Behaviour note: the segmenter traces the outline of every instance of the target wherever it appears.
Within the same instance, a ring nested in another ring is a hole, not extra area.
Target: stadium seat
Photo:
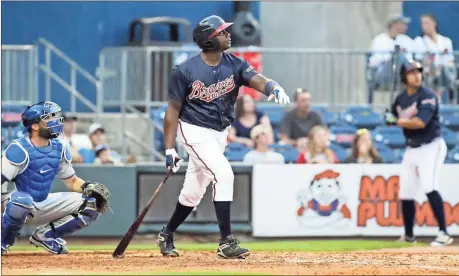
[[[154,123],[158,124],[162,126],[163,124],[164,117],[167,106],[161,106],[151,111],[151,117],[154,122]],[[162,132],[157,129],[155,129],[154,134],[154,148],[160,151],[165,151],[164,140],[164,136]]]
[[[250,150],[250,149],[239,143],[229,143],[226,148],[224,154],[227,159],[231,162],[242,162],[244,158],[245,154],[247,154]]]
[[[441,135],[444,139],[447,145],[448,149],[452,149],[453,148],[457,145],[459,144],[458,134],[457,134],[453,131],[452,130],[447,128],[448,127],[442,127],[441,130]]]
[[[336,125],[339,120],[339,118],[338,114],[335,113],[330,111],[324,106],[313,105],[312,107],[311,105],[311,110],[316,112],[320,114],[322,117],[327,126],[329,126]]]
[[[393,152],[396,158],[396,159],[394,163],[401,163],[403,159],[404,154],[406,150],[406,148],[401,148],[399,149],[393,149]]]
[[[331,148],[337,157],[340,163],[343,163],[349,156],[349,154],[347,150],[335,142],[334,142],[330,144],[330,150]]]
[[[374,143],[374,145],[377,151],[384,163],[395,163],[397,160],[397,158],[393,151],[393,150],[383,143]]]
[[[263,105],[257,106],[257,110],[264,113],[269,119],[273,128],[278,128],[286,112],[285,108],[283,106],[276,104],[268,105],[267,104]]]
[[[358,129],[353,126],[332,126],[330,127],[331,137],[331,141],[336,143],[345,148],[350,148],[351,146],[357,130]]]
[[[456,146],[456,147],[449,151],[447,155],[447,157],[445,163],[459,163],[459,146]]]
[[[283,155],[285,160],[285,163],[296,163],[297,160],[299,155],[299,151],[294,147],[290,145],[285,145],[274,144],[270,145],[270,149],[271,148],[276,152],[277,152]]]
[[[455,105],[456,106],[446,105],[441,105],[439,110],[440,114],[440,121],[442,125],[454,131],[459,131],[459,106]]]
[[[350,106],[343,112],[342,112],[340,116],[341,120],[345,121],[357,127],[358,128],[362,128],[373,129],[383,124],[383,118],[381,114],[374,111],[371,107],[363,106]]]
[[[401,128],[397,126],[380,126],[375,128],[372,132],[373,140],[377,142],[383,143],[393,149],[396,148],[400,149],[405,147],[406,140],[403,134],[403,132]]]

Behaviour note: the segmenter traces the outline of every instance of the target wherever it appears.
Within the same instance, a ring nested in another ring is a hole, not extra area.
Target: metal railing
[[[44,79],[44,88],[45,100],[51,100],[52,94],[52,84],[51,80],[53,80],[66,90],[70,95],[70,112],[77,112],[76,107],[77,99],[91,110],[97,114],[103,112],[102,105],[100,83],[98,79],[78,65],[77,63],[48,41],[40,37],[36,42],[37,53],[40,51],[40,46],[44,47],[44,63],[42,64],[38,63],[37,66],[39,70],[45,74]],[[96,94],[96,99],[95,103],[91,101],[80,92],[78,88],[78,79],[82,80],[81,78],[92,85]],[[55,56],[67,66],[69,70],[69,76],[65,77],[59,74],[58,70],[53,70],[53,55]]]
[[[369,66],[370,51],[317,49],[269,48],[247,47],[249,48],[232,48],[230,52],[241,53],[253,52],[261,54],[263,74],[278,81],[290,95],[298,87],[308,88],[312,93],[314,102],[320,104],[327,104],[331,106],[346,106],[350,104],[379,104],[373,101],[373,92],[380,90],[392,90],[392,80],[376,85],[375,73],[376,69]],[[175,46],[149,46],[141,47],[129,46],[103,49],[99,57],[99,66],[97,73],[101,81],[103,106],[120,106],[125,103],[138,107],[147,112],[152,108],[167,100],[168,84],[171,73],[174,66],[189,57],[198,53],[199,49],[192,46],[179,47]],[[433,86],[432,79],[426,78],[425,86]],[[456,61],[459,61],[459,52],[455,52]]]
[[[1,75],[2,83],[1,87],[2,99],[2,105],[28,105],[37,102],[38,98],[38,77],[35,68],[38,57],[36,49],[33,45],[2,45],[1,50],[2,60],[1,69]]]

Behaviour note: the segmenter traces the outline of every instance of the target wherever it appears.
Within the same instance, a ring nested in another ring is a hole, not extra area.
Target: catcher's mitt
[[[83,192],[87,197],[91,197],[96,199],[96,205],[99,212],[103,214],[104,213],[110,208],[109,202],[108,200],[110,196],[110,193],[108,189],[105,185],[95,182],[85,182],[82,186]]]

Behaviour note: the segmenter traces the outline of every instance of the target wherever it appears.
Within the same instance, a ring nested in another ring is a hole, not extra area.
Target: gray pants
[[[34,202],[34,214],[33,218],[28,218],[26,222],[27,225],[40,225],[48,223],[54,221],[63,217],[67,215],[74,214],[78,213],[78,209],[81,207],[84,202],[84,200],[81,193],[73,192],[61,192],[57,193],[50,193],[47,198],[47,199],[41,202]],[[10,201],[11,192],[9,194],[2,196],[2,214],[5,209],[6,205]]]

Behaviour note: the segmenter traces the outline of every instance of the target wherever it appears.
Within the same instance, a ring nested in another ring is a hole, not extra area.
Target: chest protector
[[[49,193],[52,184],[56,175],[59,171],[61,162],[64,154],[63,151],[63,144],[57,139],[52,139],[50,142],[50,146],[41,148],[35,147],[24,138],[21,138],[16,141],[26,150],[28,154],[26,162],[27,165],[24,171],[19,173],[14,180],[17,190],[23,192],[30,194],[35,202],[40,202],[46,199]]]

